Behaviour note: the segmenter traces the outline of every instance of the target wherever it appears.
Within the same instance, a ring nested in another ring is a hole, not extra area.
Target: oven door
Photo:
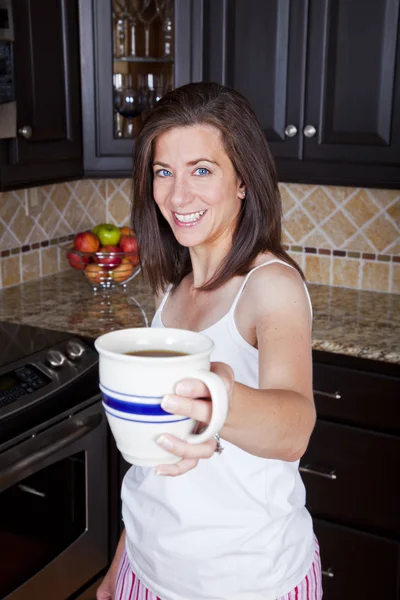
[[[100,401],[21,443],[0,455],[0,598],[11,600],[64,600],[94,578],[108,563],[108,492],[107,427]]]

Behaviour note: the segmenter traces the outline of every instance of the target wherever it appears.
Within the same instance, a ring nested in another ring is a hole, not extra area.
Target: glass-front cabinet
[[[174,0],[110,0],[112,4],[113,34],[113,83],[114,113],[114,138],[135,138],[146,116],[156,103],[174,84],[174,74],[173,70],[174,54],[173,34],[174,30]]]
[[[202,55],[201,25],[203,0],[80,0],[80,20],[84,161],[84,171],[87,176],[104,176],[125,177],[130,175],[133,145],[146,117],[157,101],[168,91],[182,84],[201,79]]]

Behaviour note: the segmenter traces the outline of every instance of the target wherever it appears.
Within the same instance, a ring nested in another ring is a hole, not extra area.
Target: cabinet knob
[[[306,125],[303,131],[304,135],[308,138],[311,138],[315,136],[316,132],[316,128],[312,125]]]
[[[26,139],[30,139],[32,135],[32,129],[31,127],[26,125],[20,128],[19,127],[18,133],[23,137]]]
[[[294,125],[288,125],[285,129],[285,135],[290,138],[294,137],[297,135],[298,131],[296,126]]]

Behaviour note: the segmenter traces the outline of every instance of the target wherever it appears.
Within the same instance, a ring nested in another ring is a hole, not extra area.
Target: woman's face
[[[235,172],[232,164],[223,146],[222,136],[218,130],[210,126],[199,125],[195,126],[174,128],[158,136],[155,142],[153,164],[153,192],[154,198],[162,214],[168,222],[178,242],[187,247],[207,246],[231,236],[243,201],[244,187]]]

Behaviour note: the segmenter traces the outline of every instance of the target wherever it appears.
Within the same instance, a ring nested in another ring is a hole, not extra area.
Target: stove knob
[[[74,341],[69,341],[66,346],[66,353],[68,357],[69,358],[74,361],[80,359],[82,355],[86,352],[86,350],[84,346],[78,342]]]
[[[46,359],[50,367],[56,369],[62,367],[66,360],[66,358],[60,351],[56,350],[49,350],[46,355]]]

